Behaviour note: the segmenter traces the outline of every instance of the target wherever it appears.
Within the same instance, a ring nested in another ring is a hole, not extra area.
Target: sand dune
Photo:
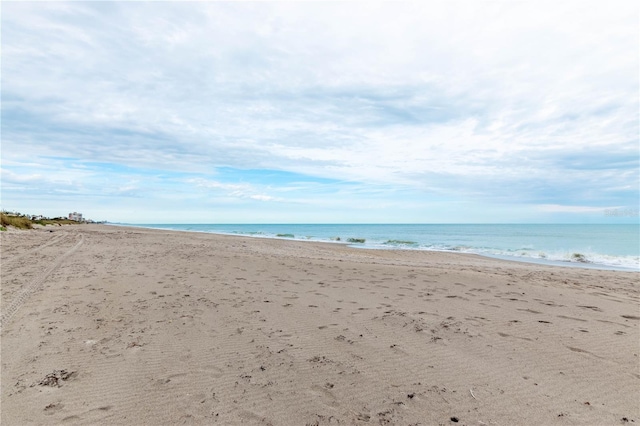
[[[640,423],[640,306],[638,273],[564,268],[502,261],[467,255],[410,251],[367,251],[338,245],[88,225],[2,234],[1,424],[211,424],[332,425],[336,424],[608,425]]]

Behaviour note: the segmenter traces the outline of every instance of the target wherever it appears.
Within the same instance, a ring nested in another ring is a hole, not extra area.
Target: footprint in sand
[[[577,305],[577,307],[588,309],[598,312],[602,312],[602,311],[599,307],[595,306],[581,305]]]
[[[319,396],[324,404],[331,407],[337,407],[340,405],[337,399],[333,393],[327,389],[318,385],[314,385],[310,388],[310,392],[312,395]]]
[[[566,346],[567,348],[573,352],[584,353],[588,355],[592,356],[596,358],[603,359],[603,357],[596,355],[593,353],[589,351],[574,347]]]
[[[47,405],[44,409],[45,414],[47,415],[51,415],[61,410],[64,406],[62,403],[58,402],[54,403],[52,403]]]
[[[223,376],[223,370],[220,368],[210,365],[208,365],[198,371],[205,374],[201,375],[206,375],[215,378],[219,378]]]
[[[573,320],[583,322],[588,322],[587,320],[579,318],[562,315],[557,315],[558,318],[561,318]]]

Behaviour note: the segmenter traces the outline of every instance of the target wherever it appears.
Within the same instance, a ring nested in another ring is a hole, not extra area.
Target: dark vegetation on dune
[[[5,231],[9,225],[18,229],[33,229],[34,224],[45,226],[50,225],[80,224],[81,222],[74,221],[63,217],[51,218],[45,218],[33,220],[27,215],[21,214],[11,214],[3,212],[0,215],[0,220],[1,230]]]

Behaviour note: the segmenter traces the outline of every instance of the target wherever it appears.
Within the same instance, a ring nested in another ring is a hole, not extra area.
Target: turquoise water
[[[488,224],[479,225],[459,224],[436,225],[422,224],[343,225],[293,224],[252,225],[244,224],[147,224],[135,226],[186,231],[215,233],[259,237],[332,242],[349,244],[359,248],[376,249],[398,249],[464,252],[510,259],[574,266],[640,270],[640,225],[614,225],[506,224],[502,225]]]

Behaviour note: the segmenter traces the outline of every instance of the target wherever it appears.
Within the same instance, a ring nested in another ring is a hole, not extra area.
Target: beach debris
[[[362,238],[349,238],[348,237],[347,242],[352,243],[365,243],[366,239]]]
[[[451,421],[455,423],[458,423],[459,421],[459,419],[457,417],[453,416],[450,418],[450,422]]]
[[[470,388],[470,392],[472,397],[477,400],[477,399],[473,392],[472,388]]]
[[[622,318],[629,319],[640,320],[640,316],[630,315],[621,315]]]
[[[335,340],[340,341],[345,341],[346,339],[346,337],[342,335],[338,335],[340,336],[335,337]]]
[[[314,357],[307,360],[308,362],[321,364],[325,364],[334,363],[334,361],[324,356],[314,356]]]
[[[393,411],[391,410],[386,410],[378,413],[379,419],[379,423],[382,424],[391,424],[393,419]]]
[[[591,263],[583,254],[579,253],[573,253],[572,256],[572,260],[577,262],[586,263]]]
[[[63,404],[59,402],[54,402],[56,403],[51,403],[46,406],[45,407],[43,411],[48,415],[50,415],[57,411],[61,410],[64,406]]]
[[[75,371],[70,372],[66,370],[54,370],[53,372],[46,375],[42,380],[37,383],[37,385],[42,386],[60,387],[62,381],[66,381],[77,374]]]

